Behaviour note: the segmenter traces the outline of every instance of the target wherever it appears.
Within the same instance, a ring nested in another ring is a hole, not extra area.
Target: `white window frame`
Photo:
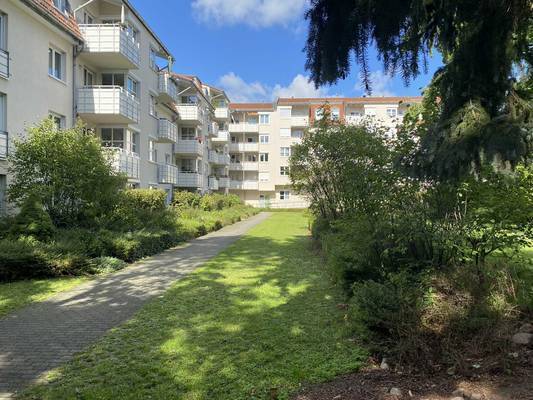
[[[0,11],[0,49],[6,51],[7,51],[7,43],[8,23],[8,15]]]
[[[49,58],[48,67],[48,75],[52,78],[58,80],[62,82],[66,82],[66,53],[55,47],[50,45],[48,51],[48,60]],[[57,61],[57,56],[58,54],[61,61],[60,69],[58,70],[56,65]],[[56,73],[59,71],[60,76],[56,76]]]
[[[259,140],[261,144],[268,144],[269,142],[269,135],[259,135]]]
[[[132,153],[136,154],[140,154],[140,132],[133,130],[128,129],[128,146],[128,150]]]
[[[96,82],[96,74],[88,68],[84,66],[83,71],[83,76],[84,86],[94,86]],[[89,75],[91,78],[91,84],[88,83],[88,79]]]
[[[286,201],[290,199],[290,191],[288,190],[280,190],[279,195],[281,197],[279,197],[281,201]]]
[[[289,176],[290,172],[289,166],[280,166],[280,176]]]
[[[57,129],[60,130],[65,129],[66,123],[66,117],[62,115],[52,111],[50,111],[49,114],[49,118],[53,120]]]
[[[62,13],[67,14],[69,9],[68,2],[68,0],[53,0],[53,4],[55,8],[61,11]]]
[[[149,140],[149,161],[156,163],[157,163],[157,151],[156,144],[154,140]]]
[[[269,161],[269,153],[260,153],[259,156],[259,160],[260,162],[264,162],[265,163]]]
[[[126,81],[125,83],[127,92],[136,98],[139,98],[140,92],[140,81],[130,75],[126,75]],[[131,83],[131,88],[130,86]]]
[[[389,118],[396,118],[398,114],[398,110],[399,109],[395,108],[390,107],[392,108],[387,108],[386,112]]]
[[[127,129],[123,127],[101,127],[100,130],[100,139],[103,147],[115,147],[123,149],[126,149]],[[103,138],[103,130],[110,130],[111,134],[111,139],[107,140]],[[123,131],[122,132],[122,140],[115,139],[115,131],[119,130]]]
[[[266,124],[270,124],[270,115],[268,114],[259,114],[259,124],[266,125]]]
[[[290,157],[291,149],[290,147],[280,147],[280,156],[283,157]]]

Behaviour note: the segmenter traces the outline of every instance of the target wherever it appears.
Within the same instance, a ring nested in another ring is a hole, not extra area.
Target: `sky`
[[[303,51],[307,34],[307,24],[304,15],[309,0],[130,0],[175,57],[174,72],[196,75],[204,82],[224,89],[233,102],[271,101],[278,97],[300,97],[339,96],[352,97],[364,95],[358,68],[355,62],[349,77],[333,86],[316,88],[308,80],[309,74],[305,69],[305,55]],[[442,64],[439,55],[430,60],[428,73],[421,75],[406,88],[400,76],[392,77],[385,75],[375,50],[371,49],[369,55],[374,96],[418,96],[435,71]]]

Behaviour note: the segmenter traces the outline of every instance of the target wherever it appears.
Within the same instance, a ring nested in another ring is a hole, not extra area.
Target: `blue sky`
[[[303,52],[307,31],[307,25],[303,15],[308,0],[132,0],[133,4],[167,46],[176,58],[174,71],[196,75],[205,82],[225,89],[233,101],[269,101],[278,96],[308,97],[313,96],[359,96],[363,94],[356,64],[350,76],[333,87],[324,87],[317,89],[307,80],[308,74],[305,70],[305,56]],[[441,63],[440,56],[430,60],[428,75],[422,75],[406,88],[400,77],[389,77],[383,74],[381,64],[372,50],[370,56],[374,90],[372,95],[418,95]]]

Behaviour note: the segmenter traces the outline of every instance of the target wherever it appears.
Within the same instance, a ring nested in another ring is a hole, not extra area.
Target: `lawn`
[[[37,386],[21,394],[19,398],[70,399],[233,399],[285,399],[304,382],[324,381],[359,367],[365,356],[364,351],[348,340],[344,333],[343,313],[336,306],[342,299],[342,292],[329,279],[319,256],[312,248],[307,229],[307,219],[302,212],[276,213],[212,260],[184,279],[178,282],[161,297],[149,303],[131,320],[107,334],[103,339],[50,376],[50,384]]]
[[[61,292],[68,290],[89,279],[89,277],[63,277],[61,278],[51,279],[29,280],[0,284],[0,318],[13,311],[34,302],[44,301],[55,294]]]

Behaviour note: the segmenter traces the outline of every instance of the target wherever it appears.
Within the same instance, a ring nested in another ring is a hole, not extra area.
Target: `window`
[[[237,137],[233,136],[231,136],[231,143],[238,143],[238,141]]]
[[[101,137],[102,145],[106,147],[115,147],[124,149],[124,128],[101,128]]]
[[[291,137],[294,138],[300,139],[303,138],[303,131],[301,130],[295,130],[291,132]]]
[[[291,107],[279,107],[278,110],[281,118],[290,118],[291,116]]]
[[[122,73],[103,73],[102,76],[102,85],[107,86],[119,86],[124,88],[124,74]]]
[[[280,128],[280,137],[291,137],[291,129],[289,128]]]
[[[139,133],[137,132],[130,131],[130,137],[129,150],[134,153],[138,154],[139,152]]]
[[[331,119],[335,121],[340,119],[340,112],[339,108],[331,108]]]
[[[0,49],[3,50],[7,50],[7,15],[4,14],[0,12]]]
[[[290,191],[284,190],[282,191],[280,191],[280,200],[289,200],[290,195]]]
[[[158,71],[157,62],[157,53],[155,49],[151,47],[150,46],[149,55],[149,61],[150,69],[151,67],[154,71]]]
[[[7,107],[6,106],[7,101],[7,97],[4,93],[0,93],[0,159],[6,158],[8,154],[8,137],[6,131],[7,127],[6,114]]]
[[[289,157],[290,155],[290,147],[280,147],[280,156],[285,157]]]
[[[68,1],[69,0],[53,0],[53,2],[54,6],[62,12],[65,13],[69,13],[70,11],[70,5]]]
[[[85,24],[94,24],[94,18],[91,14],[86,11],[83,12],[82,23]]]
[[[196,138],[196,132],[195,128],[191,127],[181,127],[181,139],[184,140],[195,140]]]
[[[266,182],[270,180],[270,174],[267,172],[259,172],[259,181],[264,182]]]
[[[260,114],[259,119],[259,123],[262,124],[269,124],[269,117],[271,117],[267,114]]]
[[[261,144],[265,144],[269,143],[269,135],[260,135],[259,138]]]
[[[49,114],[49,118],[53,120],[55,127],[58,130],[64,129],[65,127],[65,117],[59,114],[58,114],[51,112]]]
[[[135,97],[138,97],[139,93],[139,85],[138,81],[137,81],[131,77],[128,76],[127,79],[127,89],[128,93],[129,93]]]
[[[181,162],[181,168],[182,172],[194,172],[196,169],[196,164],[195,160],[191,159],[182,159]]]
[[[280,175],[283,176],[288,176],[289,174],[289,167],[287,166],[281,166],[280,169]]]
[[[132,42],[137,43],[138,41],[139,32],[132,24],[128,23],[127,24],[125,30],[126,34],[130,39]]]
[[[95,74],[86,68],[84,68],[83,73],[84,86],[93,86],[95,82],[94,75]]]
[[[156,105],[157,104],[155,95],[150,94],[149,99],[150,100],[149,105],[149,114],[153,116],[157,117]]]
[[[247,137],[246,140],[248,143],[255,143],[255,139],[252,137]]]
[[[397,109],[395,108],[387,108],[386,112],[387,112],[388,117],[393,118],[395,118],[397,115]]]
[[[260,157],[259,158],[260,162],[268,162],[268,153],[260,153]]]
[[[247,154],[245,157],[246,161],[249,162],[257,162],[257,158],[255,154]]]
[[[157,162],[157,151],[155,143],[153,140],[149,140],[149,161],[153,162]]]
[[[198,100],[196,96],[192,95],[189,95],[185,96],[181,96],[181,103],[184,104],[197,104]]]
[[[53,48],[49,48],[49,68],[48,72],[50,76],[63,81],[65,80],[65,62],[66,58],[65,53],[59,51]]]

